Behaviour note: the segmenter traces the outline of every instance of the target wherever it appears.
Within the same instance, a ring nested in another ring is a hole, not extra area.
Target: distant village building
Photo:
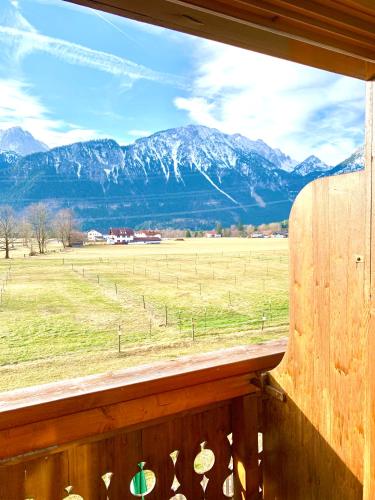
[[[288,238],[288,232],[276,232],[271,235],[272,238]]]
[[[161,239],[161,232],[157,230],[137,230],[136,232],[135,230],[134,236],[137,238],[148,238],[153,237]]]
[[[264,238],[264,237],[263,233],[259,232],[254,232],[251,234],[251,238]]]
[[[87,240],[91,242],[94,242],[103,240],[103,234],[93,229],[87,232]]]
[[[130,228],[110,228],[108,236],[106,238],[108,244],[156,244],[161,242],[161,235],[159,231],[149,230],[145,230],[135,231]]]
[[[107,237],[107,244],[127,244],[134,240],[134,230],[130,228],[110,228],[109,233]]]
[[[161,237],[153,236],[149,236],[147,237],[134,237],[133,241],[129,242],[132,244],[157,244],[161,243]]]
[[[210,230],[212,231],[208,231],[205,233],[205,237],[208,238],[221,238],[222,236],[221,234],[216,232],[215,230]]]

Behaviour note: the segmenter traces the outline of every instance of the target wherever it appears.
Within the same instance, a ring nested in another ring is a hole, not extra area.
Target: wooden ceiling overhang
[[[64,0],[129,18],[233,45],[295,62],[365,80],[375,79],[375,0]]]

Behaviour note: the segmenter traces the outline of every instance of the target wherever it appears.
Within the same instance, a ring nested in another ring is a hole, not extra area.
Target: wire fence
[[[144,342],[171,342],[183,340],[204,340],[215,336],[234,335],[255,332],[259,335],[270,328],[286,327],[288,322],[286,309],[283,304],[273,302],[271,294],[286,292],[287,271],[287,255],[259,255],[247,252],[225,253],[217,254],[186,254],[145,255],[116,261],[102,257],[90,261],[70,258],[68,253],[59,260],[56,256],[45,256],[46,260],[64,273],[68,273],[96,288],[109,299],[117,301],[125,311],[109,333],[113,335],[113,346],[120,351],[125,347]],[[0,268],[0,304],[3,310],[11,299],[8,285],[13,273],[17,277],[17,266],[13,272],[11,264],[7,269]],[[225,292],[220,294],[221,308],[206,295],[215,293],[215,286],[225,287]],[[173,298],[158,297],[158,286],[173,290]],[[44,276],[44,283],[48,286],[49,278],[53,287],[56,282],[55,277]],[[129,321],[128,310],[136,310],[136,320]],[[255,305],[250,302],[255,293],[263,295]],[[194,298],[189,305],[181,304],[181,296],[186,301],[186,296]],[[245,301],[244,287],[248,288],[251,296]],[[251,291],[253,281],[257,286]],[[27,265],[33,265],[31,260]]]

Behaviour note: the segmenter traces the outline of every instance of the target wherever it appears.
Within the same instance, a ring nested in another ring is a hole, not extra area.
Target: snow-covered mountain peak
[[[328,171],[331,167],[326,164],[315,155],[310,155],[306,159],[296,166],[293,172],[299,175],[304,176],[321,171],[322,172]]]
[[[24,130],[20,127],[16,126],[8,129],[0,131],[0,151],[11,151],[19,154],[23,156],[37,152],[41,152],[49,150],[48,146],[34,138],[30,132]]]

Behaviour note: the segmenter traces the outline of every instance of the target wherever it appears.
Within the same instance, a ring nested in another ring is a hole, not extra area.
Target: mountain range
[[[190,125],[159,132],[124,146],[111,139],[87,141],[50,149],[27,132],[17,127],[0,132],[0,186],[2,203],[8,203],[21,210],[31,203],[45,200],[54,209],[65,207],[73,208],[84,229],[95,228],[105,230],[112,226],[207,228],[218,222],[226,226],[239,222],[257,224],[288,218],[293,200],[305,184],[318,177],[353,171],[364,167],[363,147],[356,151],[350,158],[332,168],[313,155],[298,163],[278,149],[273,149],[261,140],[253,141],[239,134],[229,135],[204,126]]]

